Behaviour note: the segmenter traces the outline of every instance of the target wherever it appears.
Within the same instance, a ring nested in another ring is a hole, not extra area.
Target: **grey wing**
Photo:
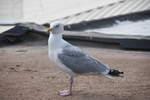
[[[68,47],[62,50],[64,51],[60,54],[58,54],[58,57],[61,62],[62,63],[67,67],[73,71],[73,72],[81,74],[88,73],[99,73],[104,74],[102,73],[107,73],[109,72],[109,68],[105,66],[105,65],[89,56],[84,53],[77,48],[73,49],[72,47],[71,49]]]

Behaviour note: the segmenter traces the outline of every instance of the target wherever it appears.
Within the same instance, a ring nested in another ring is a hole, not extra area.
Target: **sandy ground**
[[[47,55],[48,53],[46,44],[42,44],[38,45],[38,43],[28,44],[22,44],[13,46],[9,46],[0,48],[0,100],[150,100],[150,52],[134,51],[129,51],[113,49],[109,49],[83,45],[80,46],[85,52],[91,55],[107,64],[113,68],[119,69],[125,72],[124,77],[116,78],[115,80],[111,80],[99,75],[100,76],[80,76],[76,77],[73,89],[73,96],[63,97],[57,95],[57,91],[63,89],[67,87],[68,79],[67,75],[52,64],[49,60]],[[79,43],[74,43],[77,44]]]

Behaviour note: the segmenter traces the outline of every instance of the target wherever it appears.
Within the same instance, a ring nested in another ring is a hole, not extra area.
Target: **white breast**
[[[49,40],[48,43],[49,41],[48,46],[48,51],[49,59],[52,61],[54,61],[52,62],[62,70],[65,72],[67,72],[69,75],[74,76],[75,76],[75,73],[73,72],[63,64],[61,62],[58,57],[58,54],[62,53],[62,49],[64,46],[66,42],[64,41],[62,41],[60,40],[55,43],[53,42],[55,41]]]

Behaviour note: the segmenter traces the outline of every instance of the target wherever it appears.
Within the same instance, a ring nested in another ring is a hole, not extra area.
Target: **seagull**
[[[87,74],[93,74],[102,75],[108,78],[113,79],[114,79],[114,76],[122,76],[120,75],[124,73],[118,70],[112,69],[107,66],[100,61],[99,61],[83,52],[81,49],[76,46],[73,45],[66,41],[62,38],[62,35],[64,31],[64,25],[60,22],[52,22],[51,24],[50,22],[50,27],[47,31],[50,33],[48,41],[48,54],[51,61],[61,69],[65,72],[69,74],[68,75],[70,79],[69,85],[68,89],[64,89],[63,91],[59,91],[59,95],[63,96],[67,96],[72,95],[72,92],[73,78],[78,75]]]

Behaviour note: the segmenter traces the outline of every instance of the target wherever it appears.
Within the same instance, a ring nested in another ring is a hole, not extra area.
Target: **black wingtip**
[[[111,69],[109,73],[110,75],[115,76],[120,76],[125,73],[123,72],[118,70],[112,69]]]

